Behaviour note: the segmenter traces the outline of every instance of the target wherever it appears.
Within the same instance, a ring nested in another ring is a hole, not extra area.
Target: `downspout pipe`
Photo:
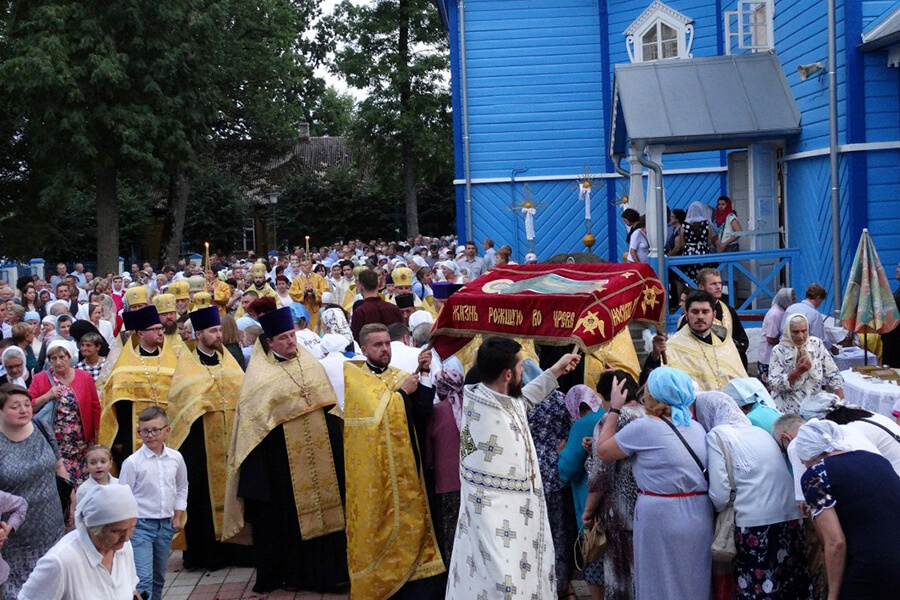
[[[828,54],[827,58],[829,99],[829,123],[830,127],[829,150],[831,201],[832,256],[833,264],[833,291],[835,315],[839,315],[842,299],[840,232],[839,166],[838,159],[838,124],[836,58],[836,27],[835,0],[827,0],[827,16]]]
[[[465,0],[459,0],[459,18],[461,94],[463,133],[464,176],[465,180],[466,232],[465,239],[474,239],[472,209],[472,190],[471,175],[468,101],[466,40],[465,19]]]
[[[651,170],[655,173],[655,178],[654,196],[658,213],[659,223],[656,242],[657,248],[657,275],[663,287],[663,290],[668,290],[667,277],[667,271],[665,261],[665,248],[667,228],[667,221],[663,199],[662,176],[662,167],[644,156],[647,151],[646,145],[643,151],[637,154],[638,162],[643,166]]]
[[[632,174],[628,171],[627,171],[620,166],[620,162],[625,156],[621,154],[612,154],[612,166],[616,173],[629,180]]]

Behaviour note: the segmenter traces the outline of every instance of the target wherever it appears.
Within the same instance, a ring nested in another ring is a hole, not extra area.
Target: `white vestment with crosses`
[[[482,384],[466,386],[464,393],[460,470],[461,485],[460,512],[449,572],[446,599],[451,600],[551,600],[556,598],[555,555],[536,452],[526,417],[527,409],[547,398],[557,386],[557,380],[549,370],[524,387],[521,398],[514,398],[494,392]]]

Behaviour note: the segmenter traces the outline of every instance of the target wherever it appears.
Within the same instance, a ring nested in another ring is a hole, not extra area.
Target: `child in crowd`
[[[76,364],[76,368],[86,371],[92,376],[95,382],[98,380],[102,370],[106,364],[106,358],[99,355],[102,344],[102,338],[98,333],[90,332],[82,336],[80,342],[80,351],[83,359]]]
[[[89,448],[85,455],[85,463],[89,476],[78,488],[76,495],[76,503],[80,502],[90,489],[99,485],[117,484],[119,479],[109,474],[112,463],[112,457],[110,449],[102,445],[94,445]]]
[[[150,600],[161,600],[165,579],[166,566],[174,533],[182,530],[184,513],[187,507],[188,487],[187,470],[181,453],[164,445],[171,430],[166,412],[158,406],[151,406],[140,412],[138,432],[143,445],[123,462],[119,482],[130,487],[138,504],[138,522],[132,539],[137,573],[139,578],[138,592],[150,592]]]
[[[262,332],[262,328],[258,326],[248,326],[243,330],[241,343],[242,349],[242,353],[244,354],[245,362],[249,364],[249,361],[252,354],[252,351],[259,336]]]
[[[7,539],[12,532],[20,528],[25,519],[28,505],[25,499],[15,495],[0,491],[0,551]],[[0,555],[0,599],[5,597],[4,593],[5,583],[9,575],[9,566]]]

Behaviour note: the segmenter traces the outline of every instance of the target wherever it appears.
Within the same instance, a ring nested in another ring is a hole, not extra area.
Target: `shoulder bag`
[[[724,456],[730,489],[730,495],[726,507],[718,513],[716,518],[713,542],[711,548],[713,559],[718,562],[731,562],[736,555],[735,530],[735,518],[734,503],[736,495],[736,487],[734,479],[733,468],[730,452],[717,434],[718,445]]]
[[[574,564],[577,569],[583,571],[586,566],[596,561],[607,546],[607,539],[605,529],[600,519],[599,514],[595,514],[593,525],[588,530],[583,523],[580,530],[575,544],[574,553]]]
[[[885,431],[889,435],[896,441],[900,444],[900,437],[883,425],[875,421],[863,418],[859,420],[861,421],[873,425]]]
[[[53,397],[45,403],[37,413],[33,416],[32,421],[41,424],[44,431],[49,432],[54,431],[58,400]],[[42,371],[46,377],[51,388],[54,387],[53,379],[50,370]]]
[[[709,482],[709,476],[708,471],[702,462],[682,435],[677,429],[677,427],[668,419],[661,416],[661,420],[667,424],[673,431],[690,454],[700,469],[707,483]]]

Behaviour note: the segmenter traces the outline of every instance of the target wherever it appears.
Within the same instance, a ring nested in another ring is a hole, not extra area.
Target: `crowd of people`
[[[441,357],[429,345],[430,331],[450,292],[493,268],[511,263],[509,247],[422,236],[399,243],[356,241],[264,259],[210,256],[206,264],[140,265],[101,277],[60,263],[47,281],[30,276],[0,287],[2,366],[0,381],[0,600],[161,598],[170,548],[183,548],[186,569],[256,568],[255,590],[349,591],[352,599],[575,598],[571,582],[580,569],[594,600],[894,598],[893,574],[900,565],[898,526],[889,511],[900,499],[900,420],[847,405],[819,306],[825,291],[813,284],[800,304],[793,289],[780,290],[764,322],[758,364],[748,364],[749,339],[714,267],[695,270],[698,289],[685,294],[683,319],[673,336],[657,335],[642,365],[628,336],[586,355],[527,340],[481,335],[452,357]],[[598,558],[576,566],[573,549],[586,532],[603,529],[606,542]],[[741,231],[733,219],[690,221],[719,228],[720,251],[733,251],[728,231]],[[884,357],[896,356],[896,340],[883,337]],[[685,229],[684,252],[695,243]]]

